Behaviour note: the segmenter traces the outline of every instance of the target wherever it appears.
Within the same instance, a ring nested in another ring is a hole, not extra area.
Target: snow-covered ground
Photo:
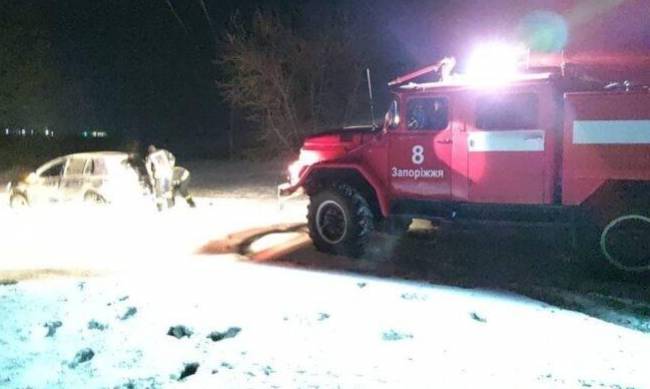
[[[0,208],[0,387],[121,388],[179,387],[262,388],[572,388],[589,387],[650,389],[650,335],[497,288],[462,288],[439,274],[455,274],[464,280],[475,280],[457,268],[470,262],[471,251],[456,252],[452,244],[440,240],[396,243],[380,257],[364,261],[325,257],[306,247],[279,260],[256,263],[227,245],[244,231],[271,225],[304,222],[305,199],[292,200],[280,209],[274,198],[274,186],[281,178],[280,165],[202,163],[191,165],[199,206],[196,210],[183,207],[159,214],[149,209],[100,210],[76,206],[20,211]],[[494,258],[517,249],[496,244],[479,261],[487,263],[479,271],[494,282],[502,276]],[[441,262],[426,271],[415,267],[420,277],[400,276],[396,269],[410,266],[404,259]],[[543,284],[538,289],[540,296],[556,295],[579,302],[586,296]],[[516,265],[517,258],[507,267],[524,269],[509,275],[524,283],[536,283],[522,277],[536,270],[528,264]],[[552,253],[541,246],[522,252],[537,262],[534,252]],[[497,285],[511,285],[506,278]]]
[[[0,304],[5,320],[0,321],[0,384],[11,387],[163,387],[177,385],[186,387],[267,388],[359,388],[380,387],[403,388],[537,388],[605,387],[610,388],[649,388],[650,384],[647,362],[650,358],[650,336],[508,293],[463,289],[402,281],[389,281],[368,277],[306,271],[240,262],[233,256],[196,259],[187,257],[185,267],[103,278],[33,281],[0,287]],[[84,350],[92,350],[93,358],[85,362],[75,362],[75,355]],[[181,379],[182,372],[190,364],[199,364],[195,374]],[[181,339],[168,334],[173,326],[185,326],[175,331]]]
[[[143,268],[155,270],[159,266],[176,266],[179,261],[176,257],[184,257],[200,251],[202,246],[211,241],[226,239],[228,234],[261,226],[268,226],[280,223],[299,223],[304,221],[304,203],[299,202],[281,209],[276,201],[267,199],[209,198],[197,198],[198,207],[194,210],[182,205],[159,214],[152,205],[144,209],[94,208],[82,205],[60,206],[36,209],[14,210],[4,207],[0,209],[0,234],[3,238],[0,250],[0,272],[51,269],[109,272]]]

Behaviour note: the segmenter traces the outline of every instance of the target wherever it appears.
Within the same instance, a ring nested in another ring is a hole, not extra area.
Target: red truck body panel
[[[646,92],[640,93],[614,93],[593,92],[589,93],[568,93],[565,97],[565,124],[562,177],[563,189],[562,203],[566,205],[577,205],[584,201],[608,180],[650,181],[650,94]]]

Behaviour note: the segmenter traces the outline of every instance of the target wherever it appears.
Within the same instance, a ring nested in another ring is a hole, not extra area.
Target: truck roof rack
[[[456,64],[456,61],[454,57],[446,57],[434,65],[430,65],[407,74],[396,78],[388,83],[388,87],[398,86],[414,79],[423,75],[433,73],[438,73],[440,80],[448,79]]]

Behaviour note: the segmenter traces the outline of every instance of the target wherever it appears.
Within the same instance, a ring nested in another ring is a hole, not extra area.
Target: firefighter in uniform
[[[154,193],[156,200],[156,205],[159,211],[173,206],[173,194],[172,181],[175,162],[175,158],[171,152],[163,149],[158,149],[153,145],[149,145],[145,163]]]
[[[179,166],[173,167],[172,190],[172,205],[175,201],[176,195],[180,195],[187,203],[191,207],[195,209],[196,205],[188,189],[190,180],[190,172],[186,169]]]

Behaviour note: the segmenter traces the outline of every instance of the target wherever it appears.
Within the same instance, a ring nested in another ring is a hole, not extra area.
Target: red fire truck
[[[504,74],[487,66],[479,76],[451,74],[452,60],[446,59],[438,64],[399,78],[389,83],[393,98],[382,125],[325,132],[306,138],[298,160],[289,167],[289,182],[279,188],[280,195],[287,196],[303,190],[309,196],[308,227],[315,247],[322,251],[352,256],[363,255],[372,229],[405,230],[413,218],[435,220],[492,221],[496,223],[549,223],[566,225],[582,251],[594,265],[629,271],[650,271],[650,93],[647,87],[628,82],[608,83],[588,77],[581,71],[588,68],[583,56],[581,61],[540,59],[535,67],[529,61],[527,67]],[[428,72],[437,73],[437,81],[414,83],[414,79]],[[638,63],[650,73],[650,62],[642,57]]]

